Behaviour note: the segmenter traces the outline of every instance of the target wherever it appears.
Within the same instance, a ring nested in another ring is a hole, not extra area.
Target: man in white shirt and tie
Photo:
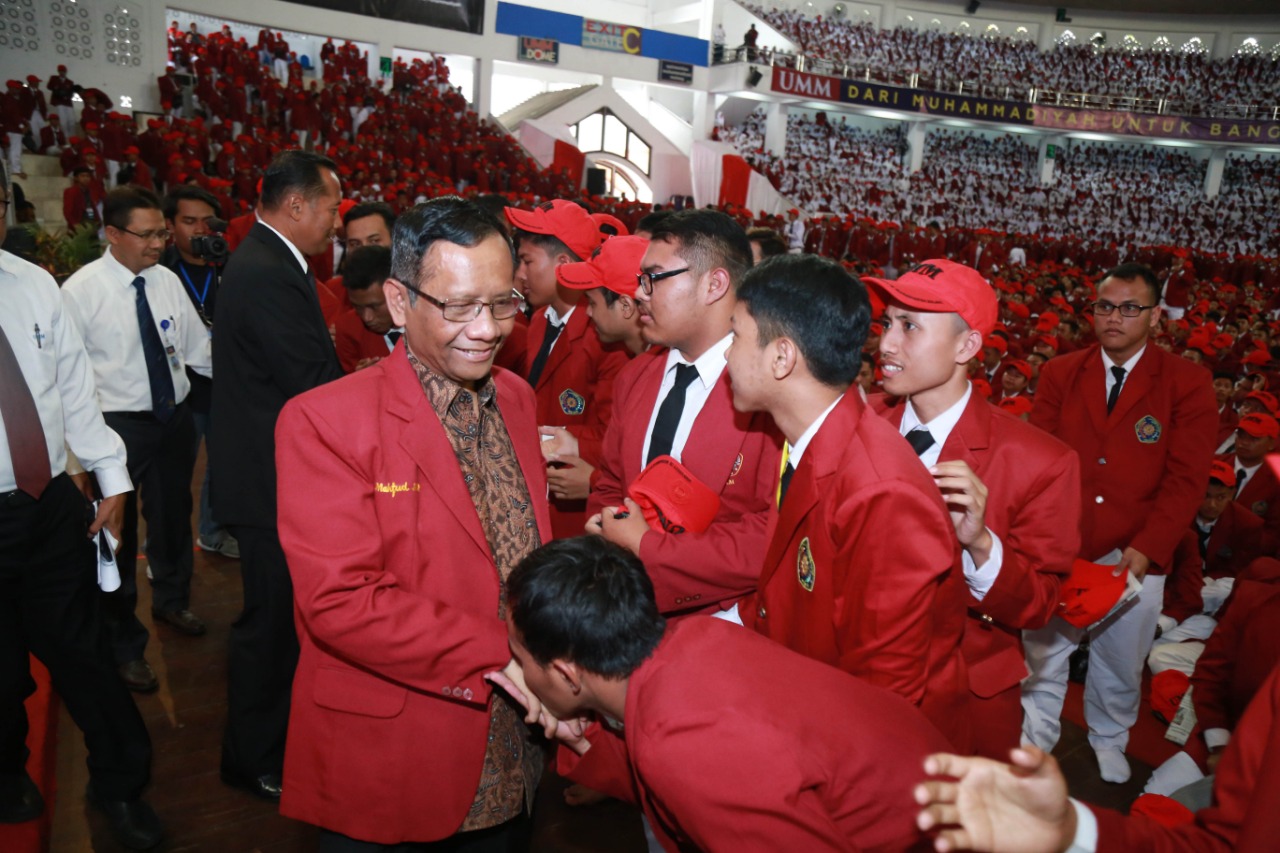
[[[104,224],[109,247],[101,258],[83,267],[64,284],[63,297],[67,312],[83,336],[96,379],[99,401],[107,422],[126,443],[131,477],[141,490],[143,518],[147,521],[146,555],[152,579],[152,616],[187,635],[203,635],[206,625],[188,609],[193,559],[191,484],[196,452],[194,421],[185,400],[191,386],[185,368],[212,377],[210,335],[174,272],[157,264],[169,235],[159,199],[147,190],[127,186],[109,192],[104,203]],[[136,615],[137,504],[131,494],[126,500],[119,564],[122,587],[108,596],[107,612],[117,664],[128,687],[141,693],[155,690],[159,683],[143,656],[149,633]]]

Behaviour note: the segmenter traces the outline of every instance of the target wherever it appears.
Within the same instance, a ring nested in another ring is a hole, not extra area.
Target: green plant
[[[72,274],[82,266],[100,257],[102,253],[96,225],[87,222],[72,230],[51,232],[34,223],[21,226],[30,233],[34,245],[33,261],[60,280]]]

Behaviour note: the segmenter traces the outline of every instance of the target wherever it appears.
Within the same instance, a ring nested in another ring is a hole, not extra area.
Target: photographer
[[[216,217],[218,202],[212,194],[194,185],[177,185],[164,200],[164,214],[167,227],[173,234],[173,244],[167,247],[160,262],[178,276],[208,331],[212,336],[214,309],[221,270],[228,257],[227,246],[222,236],[227,224]],[[239,557],[238,543],[212,516],[209,500],[209,476],[207,466],[200,491],[200,507],[197,543],[200,548],[234,559]],[[212,381],[187,369],[192,388],[188,399],[196,425],[197,445],[207,435],[210,424]]]

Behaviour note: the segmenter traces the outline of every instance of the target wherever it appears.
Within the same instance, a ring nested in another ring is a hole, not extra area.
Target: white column
[[[922,168],[925,149],[928,122],[920,121],[913,121],[908,124],[907,134],[908,152],[908,173],[916,173]]]
[[[479,117],[484,118],[490,117],[491,107],[491,96],[493,83],[494,67],[493,59],[489,57],[483,57],[476,60],[474,107]]]
[[[1225,148],[1215,148],[1211,150],[1207,166],[1204,187],[1206,199],[1212,199],[1219,195],[1227,153]]]
[[[1038,168],[1041,184],[1046,186],[1054,183],[1056,179],[1056,158],[1062,155],[1064,148],[1064,137],[1060,136],[1047,135],[1039,138],[1038,163]],[[1051,152],[1055,156],[1050,156]]]
[[[787,109],[782,103],[774,101],[768,104],[766,119],[765,146],[767,152],[782,157],[785,153],[787,134]]]

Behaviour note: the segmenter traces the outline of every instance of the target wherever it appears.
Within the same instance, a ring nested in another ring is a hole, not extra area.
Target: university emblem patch
[[[739,453],[735,460],[728,478],[734,478],[740,471],[743,464],[743,455]]]
[[[801,542],[798,550],[797,563],[797,575],[799,583],[804,590],[809,592],[813,592],[816,575],[816,567],[811,551],[809,538],[805,537]]]
[[[1160,439],[1162,431],[1162,426],[1153,416],[1147,415],[1140,419],[1135,425],[1135,430],[1138,441],[1145,444],[1151,444],[1156,442]]]
[[[559,403],[564,414],[576,416],[581,415],[585,411],[586,403],[584,397],[571,389],[565,389],[559,397]]]
[[[1269,502],[1265,500],[1254,502],[1251,506],[1251,510],[1255,515],[1266,518],[1269,508]]]

